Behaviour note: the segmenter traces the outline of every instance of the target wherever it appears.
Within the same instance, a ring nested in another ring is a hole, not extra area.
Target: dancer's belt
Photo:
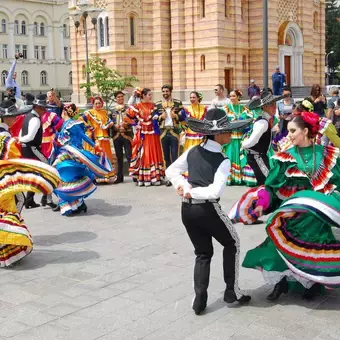
[[[194,204],[198,204],[213,203],[217,203],[221,200],[219,199],[208,199],[210,200],[197,199],[189,198],[191,199],[183,198],[182,202],[185,203]]]
[[[266,153],[263,153],[259,152],[249,149],[245,150],[251,155],[266,155]]]

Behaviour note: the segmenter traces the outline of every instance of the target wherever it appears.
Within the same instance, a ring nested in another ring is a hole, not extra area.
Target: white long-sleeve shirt
[[[269,121],[272,117],[267,113],[263,111],[262,116],[266,119],[261,119],[255,122],[253,126],[253,130],[249,138],[245,140],[242,144],[242,148],[245,149],[249,149],[258,143],[262,135],[268,130],[269,126]]]
[[[211,199],[217,199],[221,197],[226,186],[226,184],[230,171],[231,164],[229,159],[225,159],[220,165],[217,170],[215,174],[213,183],[206,187],[200,187],[192,188],[187,179],[182,176],[183,173],[188,171],[188,164],[187,159],[190,149],[184,153],[173,163],[170,166],[166,171],[166,175],[167,179],[171,182],[176,190],[180,187],[183,187],[184,194],[190,193],[191,197],[195,199],[202,199],[206,200]],[[205,149],[209,151],[218,153],[222,153],[222,146],[218,143],[209,139],[206,144],[202,143],[201,146]],[[202,164],[198,164],[195,166],[205,166]]]
[[[22,143],[27,143],[33,140],[35,137],[41,125],[40,117],[39,119],[37,116],[33,116],[29,122],[27,135],[23,136],[22,135],[22,130],[20,131],[19,140]]]

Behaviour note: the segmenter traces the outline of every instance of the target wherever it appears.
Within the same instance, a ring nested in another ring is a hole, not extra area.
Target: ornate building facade
[[[162,1],[142,0],[98,0],[93,3],[104,10],[98,22],[97,33],[92,35],[90,41],[90,55],[96,55],[106,60],[108,66],[123,73],[138,76],[140,86],[147,86],[159,92],[163,83],[172,83],[179,99],[187,100],[189,92],[195,89],[202,92],[209,101],[213,96],[212,89],[215,84],[220,83],[229,89],[236,88],[246,89],[251,78],[262,86],[263,60],[262,37],[262,1],[254,0],[169,0]],[[294,87],[310,86],[314,83],[324,84],[325,48],[325,0],[270,0],[269,5],[269,77],[278,65],[287,76],[288,83]],[[74,93],[79,94],[79,83],[84,82],[84,39],[76,39],[75,30],[71,28],[71,35],[78,47],[73,49],[73,72],[78,76],[74,81]],[[71,1],[71,6],[75,5],[76,1]]]
[[[11,65],[14,59],[14,55],[19,52],[23,54],[23,59],[19,59],[16,66],[17,76],[17,82],[20,86],[23,93],[30,92],[36,94],[41,92],[45,92],[52,88],[60,92],[63,96],[70,97],[72,89],[71,51],[68,6],[68,0],[2,0],[0,3],[0,68],[1,76],[0,91],[4,92],[5,80]]]

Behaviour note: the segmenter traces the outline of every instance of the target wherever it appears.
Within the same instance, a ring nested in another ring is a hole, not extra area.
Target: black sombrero
[[[0,118],[10,117],[14,117],[31,112],[33,107],[28,105],[21,107],[23,108],[18,108],[16,105],[16,100],[14,99],[8,99],[3,101],[0,105]]]
[[[207,112],[206,116],[203,120],[199,120],[191,118],[188,118],[188,125],[190,129],[194,131],[203,135],[215,135],[233,131],[234,130],[240,129],[244,128],[252,123],[252,119],[244,120],[240,120],[229,122],[226,114],[223,110],[219,109],[212,109]]]
[[[51,105],[47,103],[47,95],[45,94],[40,94],[36,96],[35,100],[33,100],[32,104],[33,106],[37,106],[47,108],[54,108],[57,106],[55,105]]]
[[[266,92],[264,92],[260,99],[259,97],[258,97],[251,100],[247,105],[247,107],[251,110],[258,108],[261,108],[268,105],[275,103],[280,100],[286,97],[284,96],[275,96],[270,93]]]

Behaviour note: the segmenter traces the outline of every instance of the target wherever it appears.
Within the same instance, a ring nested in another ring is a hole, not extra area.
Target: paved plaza
[[[138,188],[131,182],[114,186],[101,186],[87,202],[89,209],[87,214],[68,218],[43,208],[22,212],[32,234],[35,245],[32,254],[13,267],[0,270],[0,339],[23,340],[133,340],[137,339],[154,340],[266,340],[305,340],[340,340],[340,292],[332,291],[312,302],[303,301],[299,295],[283,295],[277,303],[267,303],[266,296],[271,287],[265,285],[260,272],[240,268],[240,287],[253,296],[248,306],[226,305],[222,300],[224,287],[221,262],[221,247],[216,244],[212,267],[208,306],[205,315],[196,316],[190,308],[193,297],[192,279],[194,258],[193,250],[180,219],[180,201],[173,188]],[[264,239],[264,225],[248,226],[236,225],[241,241],[241,256]],[[227,188],[221,204],[226,211],[246,188]]]

